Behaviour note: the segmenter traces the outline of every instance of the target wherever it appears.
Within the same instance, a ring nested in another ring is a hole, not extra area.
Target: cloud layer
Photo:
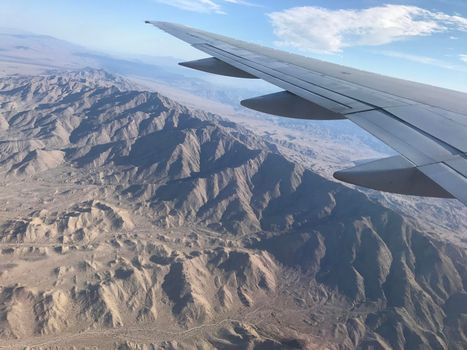
[[[154,0],[157,2],[179,8],[185,10],[194,12],[205,13],[210,13],[225,14],[220,3],[221,2],[240,5],[253,6],[257,5],[244,0],[225,0],[221,1],[213,0]]]
[[[273,26],[274,32],[279,39],[278,45],[293,47],[306,51],[312,51],[324,53],[337,53],[346,47],[365,45],[381,45],[416,36],[426,36],[441,32],[456,31],[467,31],[467,18],[449,15],[441,12],[434,12],[414,6],[392,5],[387,5],[360,10],[333,10],[317,7],[296,7],[268,14]]]

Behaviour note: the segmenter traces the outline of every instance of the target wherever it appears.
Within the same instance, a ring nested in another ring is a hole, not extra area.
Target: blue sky
[[[177,22],[234,37],[358,68],[460,90],[467,91],[467,0],[414,0],[410,1],[348,0],[191,0],[51,0],[44,1],[28,0],[2,0],[0,6],[0,26],[20,29],[50,35],[102,51],[122,55],[154,55],[179,57],[183,59],[191,59],[204,56],[195,50],[150,26],[142,24],[145,19]]]

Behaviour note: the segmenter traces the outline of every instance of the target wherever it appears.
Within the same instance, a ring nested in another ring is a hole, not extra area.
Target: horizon
[[[167,57],[182,60],[189,60],[205,57],[196,50],[145,24],[144,20],[161,20],[179,23],[293,53],[380,74],[461,91],[467,91],[467,5],[459,1],[394,1],[389,5],[382,1],[335,1],[329,4],[323,1],[293,1],[286,4],[237,1],[173,1],[169,4],[164,0],[142,0],[129,4],[125,2],[116,3],[106,0],[95,4],[88,0],[82,1],[80,5],[53,0],[47,4],[37,4],[29,0],[6,1],[0,5],[0,19],[2,26],[41,35],[47,35],[95,51],[120,57]],[[310,31],[309,26],[323,26],[323,20],[338,24]]]

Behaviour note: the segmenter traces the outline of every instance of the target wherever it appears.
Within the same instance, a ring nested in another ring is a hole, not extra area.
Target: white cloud
[[[467,31],[467,18],[449,15],[441,12],[434,12],[413,6],[391,5],[386,5],[360,10],[333,10],[317,7],[296,7],[268,14],[273,26],[274,32],[278,39],[277,45],[293,47],[301,50],[328,53],[336,53],[347,47],[363,45],[381,45],[416,36],[428,36],[435,33],[453,31]]]
[[[233,4],[249,6],[256,7],[261,7],[261,5],[253,3],[248,1],[242,0],[224,0],[225,2]]]
[[[467,63],[467,54],[461,54],[460,57],[461,60]]]
[[[426,64],[437,67],[452,70],[467,72],[465,68],[458,64],[451,64],[447,62],[427,56],[417,55],[402,52],[394,51],[379,51],[376,53],[391,57],[398,58],[417,63]],[[467,60],[467,54],[465,58]],[[461,57],[462,60],[462,54]]]
[[[205,13],[210,13],[225,14],[218,0],[154,0],[157,2],[172,6],[181,9],[194,12]],[[244,0],[222,0],[221,2],[240,5],[253,6],[258,6],[254,4]]]

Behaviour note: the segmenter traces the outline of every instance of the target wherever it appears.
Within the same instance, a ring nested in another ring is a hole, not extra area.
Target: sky
[[[87,0],[2,0],[0,4],[0,26],[54,36],[96,50],[122,56],[171,56],[184,60],[205,57],[202,53],[151,26],[144,24],[144,20],[159,20],[175,22],[291,52],[357,68],[463,91],[467,91],[467,0],[461,0],[290,0]]]

